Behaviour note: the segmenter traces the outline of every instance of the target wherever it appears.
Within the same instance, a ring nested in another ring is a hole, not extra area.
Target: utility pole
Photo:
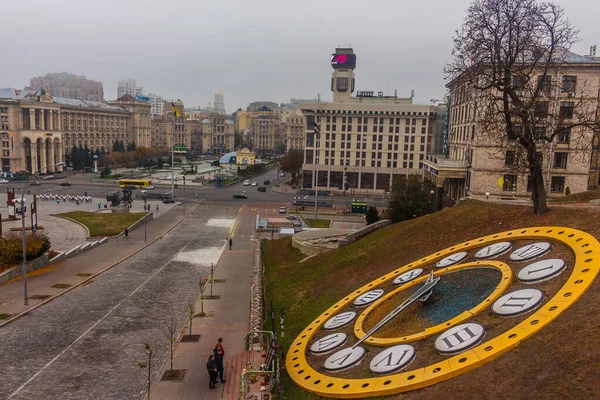
[[[320,130],[320,125],[315,120],[314,127],[314,142],[315,174],[315,199],[314,220],[317,221],[318,219],[318,165],[319,161],[318,154],[318,150]]]
[[[184,174],[183,179],[183,201],[182,199],[183,207],[183,214],[184,218],[186,216],[185,207],[185,189],[186,181],[186,177]]]

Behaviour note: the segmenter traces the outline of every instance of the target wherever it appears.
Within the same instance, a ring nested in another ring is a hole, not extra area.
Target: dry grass
[[[75,220],[86,226],[90,230],[90,237],[115,236],[124,231],[124,229],[136,222],[144,216],[144,212],[132,213],[96,213],[79,211],[60,214],[59,215]]]
[[[266,275],[267,304],[273,299],[275,310],[285,309],[285,344],[286,348],[302,329],[333,303],[363,284],[407,263],[454,244],[501,231],[532,226],[564,226],[583,230],[600,239],[599,211],[587,209],[556,208],[541,216],[534,216],[530,207],[515,206],[489,203],[470,200],[441,212],[384,228],[347,247],[320,255],[299,264],[303,256],[291,246],[290,238],[264,243]],[[581,299],[546,328],[508,353],[476,370],[430,387],[402,395],[401,399],[444,398],[449,396],[454,399],[495,398],[534,399],[595,398],[600,392],[600,383],[597,378],[600,368],[600,337],[597,333],[600,328],[597,306],[600,302],[600,285],[597,279]],[[320,398],[298,389],[284,374],[284,398],[294,400]]]

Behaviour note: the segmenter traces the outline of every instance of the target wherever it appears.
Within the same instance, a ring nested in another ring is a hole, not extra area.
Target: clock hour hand
[[[407,299],[392,311],[362,337],[357,343],[351,347],[354,348],[361,344],[368,338],[392,319],[416,300],[420,298],[425,298],[425,301],[429,296],[433,288],[441,278],[432,276],[434,275],[432,270],[424,285],[419,288]]]

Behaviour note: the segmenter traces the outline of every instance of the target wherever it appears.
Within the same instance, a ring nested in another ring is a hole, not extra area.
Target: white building
[[[221,115],[225,115],[226,113],[224,102],[224,96],[222,92],[221,91],[217,91],[214,96],[214,112]]]
[[[151,106],[151,112],[153,116],[162,116],[164,112],[164,101],[162,96],[150,93],[147,96],[149,99]]]
[[[136,87],[136,80],[132,79],[128,79],[126,80],[119,80],[118,83],[117,94],[117,98],[120,98],[126,94],[128,94],[134,97],[137,95],[143,95],[143,87]]]

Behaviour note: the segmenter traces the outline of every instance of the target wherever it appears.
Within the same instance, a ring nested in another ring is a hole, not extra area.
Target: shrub
[[[0,240],[0,262],[7,265],[13,265],[22,261],[22,240],[21,235],[15,232],[12,232]],[[50,249],[51,244],[47,236],[42,233],[37,232],[35,233],[28,233],[26,236],[26,245],[27,259],[30,260],[34,259],[40,256]]]
[[[101,177],[107,177],[111,175],[111,169],[107,166],[106,166],[102,169],[101,173]]]
[[[565,195],[568,196],[571,194],[570,187],[567,186],[565,189]]]

